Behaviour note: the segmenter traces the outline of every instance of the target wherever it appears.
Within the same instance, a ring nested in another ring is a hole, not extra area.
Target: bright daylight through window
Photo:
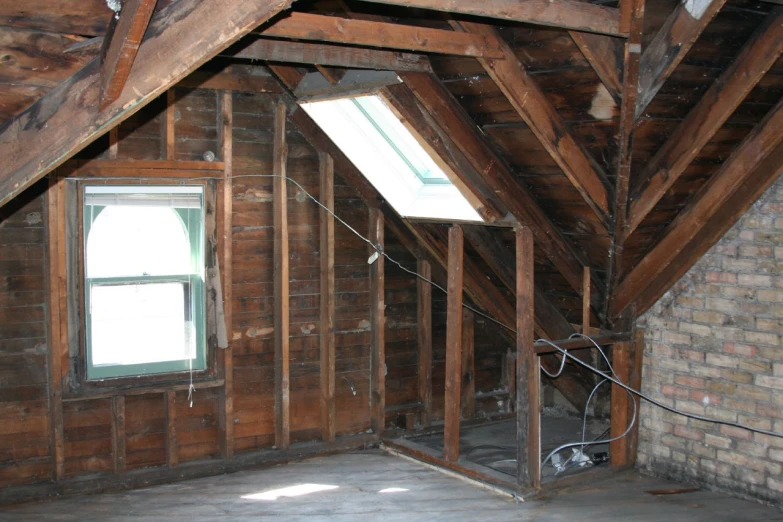
[[[91,379],[202,369],[206,368],[204,320],[204,192],[201,186],[102,186],[85,186],[83,211],[85,244],[84,253],[87,377]]]
[[[388,106],[381,97],[374,95],[302,102],[302,107],[328,135],[401,216],[450,220],[481,221],[480,217],[439,166]]]

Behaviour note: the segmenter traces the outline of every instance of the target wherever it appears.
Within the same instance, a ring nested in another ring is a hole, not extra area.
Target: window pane
[[[170,208],[135,206],[112,206],[106,207],[95,215],[96,207],[90,206],[85,207],[85,219],[90,221],[94,218],[90,229],[86,247],[86,271],[88,278],[147,276],[182,274],[191,273],[191,251],[187,231],[178,213]]]
[[[180,360],[194,357],[191,329],[193,324],[185,319],[186,295],[184,282],[114,285],[94,285],[91,289],[91,353],[93,366],[136,364]]]

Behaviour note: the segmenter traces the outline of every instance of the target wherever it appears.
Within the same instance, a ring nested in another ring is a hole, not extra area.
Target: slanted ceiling
[[[783,59],[783,8],[778,1],[724,0],[587,1],[567,0],[387,0],[375,2],[307,1],[125,0],[119,22],[110,24],[113,13],[103,0],[0,0],[0,156],[0,204],[5,204],[31,184],[198,68],[203,70],[187,80],[189,86],[274,91],[289,97],[305,73],[318,72],[334,84],[351,68],[395,70],[404,83],[385,90],[397,109],[472,189],[490,222],[511,215],[514,222],[531,227],[536,243],[537,308],[562,323],[545,325],[553,334],[569,332],[567,321],[581,322],[582,277],[586,266],[592,277],[592,316],[607,328],[646,309],[711,246],[777,176],[783,163]],[[512,259],[513,235],[509,227],[472,228],[465,244],[478,281],[490,277],[502,291],[514,284],[503,259]],[[122,32],[122,15],[142,17],[155,4],[135,61],[107,68],[101,51],[119,38],[131,49],[133,28]],[[396,227],[437,251],[444,236],[436,225],[411,225]],[[101,84],[120,85],[116,98],[108,98]],[[490,312],[502,316],[512,310],[510,299]],[[370,201],[373,193],[358,179],[356,188]],[[301,112],[291,113],[301,128],[307,125]],[[115,69],[128,66],[127,79]],[[488,309],[493,297],[483,296]]]

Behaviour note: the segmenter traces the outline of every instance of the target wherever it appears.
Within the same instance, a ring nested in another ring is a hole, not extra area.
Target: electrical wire
[[[752,427],[736,422],[720,420],[686,412],[667,405],[636,390],[587,363],[575,357],[566,350],[545,339],[540,339],[536,342],[542,341],[552,346],[563,355],[563,359],[570,358],[579,365],[619,386],[628,392],[660,408],[675,414],[701,421],[735,427],[752,432],[775,437],[783,438],[783,433]],[[431,285],[447,294],[447,290],[429,279],[414,271],[407,268],[384,252],[380,245],[375,245],[319,201],[294,180],[286,176],[271,174],[246,174],[232,176],[231,179],[248,178],[281,178],[295,185],[310,199],[366,243],[375,251],[406,272]],[[515,329],[483,312],[463,303],[463,307],[515,334]],[[101,178],[87,177],[68,177],[68,181],[87,181],[96,182],[112,180],[128,181],[133,179],[141,181],[146,178],[110,177]],[[180,184],[187,182],[210,180],[224,180],[224,177],[211,177],[185,178],[156,177],[155,180],[171,180]],[[598,348],[598,344],[590,337],[583,334],[574,334],[570,337],[579,336],[588,339]],[[622,438],[630,432],[631,424],[625,433],[618,437],[606,440],[610,442]],[[599,349],[611,370],[611,365],[602,350]],[[636,401],[632,400],[634,407],[634,419],[636,416]],[[583,444],[579,442],[565,446],[567,447]]]

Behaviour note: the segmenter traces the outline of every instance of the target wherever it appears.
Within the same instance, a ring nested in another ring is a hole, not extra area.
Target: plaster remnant
[[[701,19],[704,14],[710,5],[712,0],[684,0],[683,3],[685,8],[692,17],[696,19]]]
[[[306,335],[310,334],[315,328],[315,324],[310,324],[308,325],[304,325],[300,327],[301,332]]]
[[[251,338],[262,337],[267,336],[274,333],[274,327],[259,328],[251,327],[245,333],[246,336]]]
[[[28,213],[24,221],[26,225],[36,225],[41,223],[42,222],[42,218],[41,213],[38,212]]]
[[[364,330],[369,330],[371,327],[371,323],[367,320],[361,320],[358,325],[358,328]]]
[[[606,88],[603,83],[599,83],[596,90],[596,93],[591,103],[589,114],[598,120],[609,120],[614,116],[617,106],[614,100],[609,92]]]

